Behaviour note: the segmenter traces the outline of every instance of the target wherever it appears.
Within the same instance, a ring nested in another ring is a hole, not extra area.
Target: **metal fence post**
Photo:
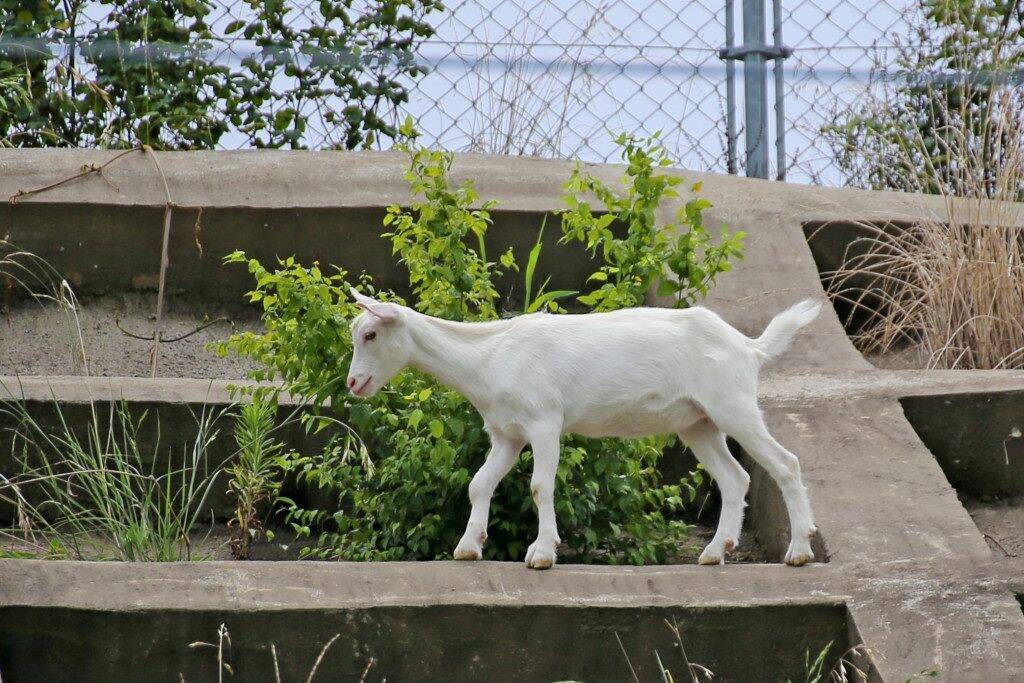
[[[784,46],[782,40],[782,29],[781,0],[773,0],[773,45],[777,53],[774,60],[775,111],[776,119],[776,179],[784,182],[786,175],[786,152],[785,141],[786,135],[785,124],[784,93],[784,70],[783,59],[791,53]]]
[[[744,74],[746,169],[746,176],[767,179],[769,171],[767,133],[768,108],[767,101],[767,74],[765,53],[758,51],[750,51],[744,57]],[[765,45],[765,0],[743,0],[743,36],[745,49]]]
[[[725,0],[726,46],[719,51],[719,57],[727,62],[727,139],[730,173],[735,173],[735,92],[732,63],[736,59],[744,61],[744,126],[747,176],[767,179],[769,175],[767,64],[768,59],[775,60],[776,143],[778,178],[783,180],[785,172],[785,127],[783,101],[782,61],[793,52],[782,44],[781,29],[781,0],[773,0],[773,29],[774,45],[766,42],[766,25],[765,0],[743,0],[743,45],[733,45],[733,0]]]

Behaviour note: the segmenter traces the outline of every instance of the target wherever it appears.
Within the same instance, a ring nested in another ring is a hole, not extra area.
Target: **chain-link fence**
[[[911,42],[911,29],[919,4],[918,0],[804,0],[799,3],[783,3],[783,34],[786,44],[793,48],[793,54],[785,61],[785,97],[787,157],[786,178],[793,181],[830,185],[842,184],[847,180],[835,162],[835,152],[822,129],[840,118],[864,106],[864,100],[872,88],[884,87],[888,74],[894,70],[900,47]]]
[[[437,35],[420,46],[420,55],[434,70],[418,82],[406,107],[433,141],[451,148],[608,161],[616,159],[611,137],[620,132],[647,134],[659,131],[681,164],[690,168],[725,172],[729,167],[727,149],[727,69],[718,52],[726,43],[724,3],[704,0],[677,3],[658,0],[580,0],[569,5],[548,0],[465,0],[449,5],[436,25]],[[905,36],[916,0],[880,0],[871,4],[852,0],[809,0],[782,4],[782,40],[793,51],[784,66],[786,177],[797,182],[841,184],[844,180],[822,131],[836,116],[855,108],[871,84],[870,75],[892,59],[893,36]],[[737,86],[735,108],[743,112],[743,88]],[[770,117],[766,137],[775,140],[774,119]],[[770,74],[768,93],[774,93],[774,77]],[[744,134],[742,116],[735,136]]]
[[[347,2],[208,0],[201,18],[207,33],[201,42],[206,58],[215,64],[241,65],[238,78],[249,78],[254,88],[264,80],[262,111],[247,110],[227,116],[230,128],[216,142],[227,148],[295,142],[315,148],[352,146],[350,96],[374,106],[382,121],[392,125],[411,114],[427,141],[450,149],[602,161],[616,160],[613,136],[623,132],[644,134],[660,131],[667,146],[683,167],[724,172],[729,169],[728,68],[718,52],[726,43],[724,0],[452,0],[442,8],[421,0],[405,5],[419,8],[414,19],[432,27],[432,35],[409,37],[410,53],[364,65],[366,79],[391,80],[404,97],[390,99],[342,84],[328,71],[306,73],[289,65],[321,62],[333,43],[323,38],[323,30],[386,5],[382,0],[355,0]],[[884,71],[894,58],[894,45],[910,31],[910,20],[922,0],[782,0],[781,41],[792,50],[783,66],[786,152],[782,165],[788,180],[833,185],[847,181],[823,129],[837,116],[854,111],[873,83],[869,75]],[[404,47],[404,40],[370,21],[359,47],[367,53],[379,45]],[[98,24],[128,1],[81,3],[82,37],[89,22]],[[286,108],[294,108],[305,116],[302,131],[289,132]],[[735,109],[743,113],[742,63],[736,63]],[[285,8],[273,20],[253,19],[272,5]],[[385,148],[391,140],[379,134],[359,143]],[[315,95],[292,87],[297,80],[315,81],[319,72],[323,83],[307,82]],[[777,139],[773,116],[764,123],[766,139]],[[258,35],[275,21],[274,40],[261,42]],[[768,98],[773,103],[774,83],[769,67]],[[264,126],[265,136],[254,134],[252,120]],[[742,138],[744,121],[740,115],[734,137]],[[739,142],[738,171],[743,172],[743,143]],[[267,60],[268,48],[289,56]],[[280,118],[284,137],[272,137]],[[344,19],[330,8],[348,6]],[[771,10],[766,17],[770,42]]]
[[[725,172],[729,169],[727,129],[727,66],[718,53],[726,43],[724,0],[457,0],[427,17],[435,35],[417,43],[416,57],[429,71],[408,83],[409,101],[388,114],[395,120],[411,114],[428,141],[450,149],[601,161],[617,161],[613,137],[619,133],[651,134],[658,131],[681,165],[689,168]],[[782,1],[782,42],[793,50],[784,63],[785,175],[790,181],[834,185],[846,181],[822,130],[837,117],[856,108],[876,78],[894,60],[897,41],[907,38],[919,0],[805,0],[797,2]],[[303,0],[294,0],[293,20],[298,26],[314,25],[324,17]],[[329,146],[337,137],[322,116],[308,133],[312,146]],[[247,16],[247,3],[225,1],[215,29]],[[224,57],[245,55],[245,40],[227,40]],[[735,87],[735,109],[744,110],[743,87]],[[766,138],[776,140],[774,117],[769,117]],[[736,169],[745,169],[741,141]],[[768,93],[775,93],[774,74],[769,71]],[[745,133],[742,115],[735,133],[738,139]],[[774,158],[771,178],[779,173]]]
[[[661,129],[668,145],[678,152],[688,165],[701,168],[723,167],[725,82],[723,64],[716,55],[724,34],[720,8],[705,2],[681,3],[657,0],[579,0],[572,2],[505,0],[464,0],[450,4],[436,25],[436,35],[421,45],[418,53],[434,70],[416,85],[407,108],[433,140],[448,147],[498,153],[525,154],[606,161],[616,154],[612,137],[619,132],[651,133]]]

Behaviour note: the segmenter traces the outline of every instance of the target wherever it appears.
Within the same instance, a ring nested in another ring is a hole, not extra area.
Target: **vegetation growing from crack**
[[[233,529],[230,544],[232,558],[242,560],[250,559],[252,544],[261,539],[273,540],[273,532],[265,528],[263,520],[267,508],[278,499],[282,483],[280,474],[286,464],[282,455],[283,445],[273,437],[277,413],[276,402],[265,397],[262,391],[253,392],[251,400],[241,405],[235,416],[234,436],[237,446],[237,457],[224,468],[228,481],[228,492],[235,502],[235,512],[228,525]]]

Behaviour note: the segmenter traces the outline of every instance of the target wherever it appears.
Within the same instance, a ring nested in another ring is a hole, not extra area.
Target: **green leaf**
[[[679,291],[680,287],[679,283],[670,279],[666,278],[660,281],[657,290],[657,296],[668,296],[676,293]]]
[[[575,295],[577,291],[560,290],[546,292],[535,298],[528,309],[527,313],[532,313],[537,311],[553,302]]]

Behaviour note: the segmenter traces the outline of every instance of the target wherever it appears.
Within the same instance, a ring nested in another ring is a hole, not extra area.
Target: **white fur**
[[[738,544],[749,477],[726,447],[728,434],[779,483],[790,519],[791,541],[785,560],[797,566],[813,559],[809,540],[816,530],[797,458],[770,436],[757,404],[757,377],[762,364],[784,351],[799,328],[813,321],[822,305],[806,300],[777,315],[759,339],[749,339],[708,309],[696,307],[685,310],[640,308],[585,315],[532,314],[495,322],[457,323],[427,316],[397,304],[380,302],[352,292],[364,312],[352,322],[354,352],[347,385],[361,396],[373,395],[404,367],[416,367],[466,396],[481,413],[492,442],[491,451],[468,487],[472,510],[467,529],[454,554],[457,559],[480,559],[486,534],[491,496],[527,442],[535,453],[531,490],[538,509],[539,531],[525,558],[529,567],[546,568],[555,564],[558,537],[553,502],[560,436],[569,432],[598,437],[635,437],[677,432],[721,488],[722,508],[718,529],[699,561],[717,565]]]

